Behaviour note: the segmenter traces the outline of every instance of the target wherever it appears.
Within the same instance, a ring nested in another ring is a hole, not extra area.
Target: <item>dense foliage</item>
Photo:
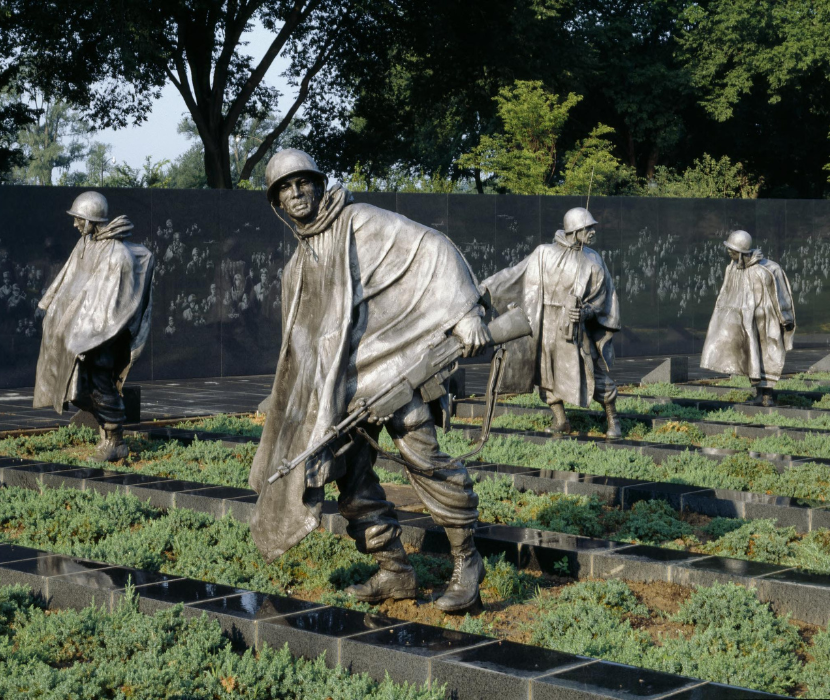
[[[356,697],[378,700],[437,700],[444,697],[443,689],[427,690],[386,680],[379,684],[362,674],[352,675],[340,667],[328,669],[323,657],[310,661],[292,657],[287,647],[277,651],[266,646],[257,652],[236,653],[216,622],[205,617],[183,618],[181,605],[146,616],[138,610],[138,596],[130,590],[111,614],[93,606],[80,610],[48,611],[24,586],[0,586],[0,662],[5,670],[0,676],[0,696],[7,700],[28,700],[52,698],[141,699],[188,698],[192,700],[228,700],[239,698],[250,700],[349,700]]]

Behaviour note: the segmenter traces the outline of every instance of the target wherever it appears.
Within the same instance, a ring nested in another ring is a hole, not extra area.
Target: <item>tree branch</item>
[[[247,158],[244,166],[239,176],[239,180],[248,180],[255,167],[270,149],[274,142],[285,130],[309,94],[311,79],[320,71],[325,64],[335,43],[338,32],[336,31],[329,44],[322,50],[317,59],[302,79],[299,92],[291,107],[277,126],[267,135],[254,153]]]
[[[320,4],[321,0],[311,0],[304,10],[300,10],[301,0],[295,0],[294,8],[258,65],[253,71],[228,109],[224,124],[223,133],[229,137],[252,95],[275,59],[282,50],[293,32],[309,15]]]

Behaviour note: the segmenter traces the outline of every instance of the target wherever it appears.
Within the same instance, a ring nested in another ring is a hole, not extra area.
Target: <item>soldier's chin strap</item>
[[[271,207],[276,215],[292,232],[297,240],[313,258],[315,262],[319,261],[316,252],[308,241],[304,237],[299,234],[296,227],[288,222],[279,212],[276,206],[271,201]]]
[[[498,394],[503,375],[507,357],[507,352],[504,346],[500,345],[495,350],[490,365],[490,370],[487,382],[486,397],[486,407],[480,437],[473,450],[454,459],[454,461],[464,461],[476,455],[482,450],[489,438],[493,419],[498,398]],[[426,472],[423,468],[413,464],[401,456],[387,452],[362,427],[358,427],[354,430],[372,447],[382,456],[415,471]],[[431,469],[430,473],[440,467],[436,466]]]

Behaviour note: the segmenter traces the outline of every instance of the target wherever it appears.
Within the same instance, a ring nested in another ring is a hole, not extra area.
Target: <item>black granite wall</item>
[[[282,268],[296,246],[292,235],[274,215],[261,192],[231,191],[105,189],[112,216],[124,213],[136,224],[133,239],[150,247],[157,257],[152,338],[130,377],[135,380],[262,374],[273,373],[280,346]],[[618,356],[699,353],[728,258],[720,242],[734,227],[748,230],[769,257],[783,264],[796,297],[800,345],[830,344],[830,291],[823,288],[830,270],[830,200],[700,200],[595,197],[590,208],[600,224],[596,248],[601,251],[618,286],[625,327],[615,340]],[[40,340],[40,321],[36,303],[65,261],[78,236],[66,211],[81,189],[0,186],[0,388],[32,386]],[[355,199],[389,209],[446,233],[461,249],[480,279],[522,259],[541,243],[550,242],[567,208],[584,205],[582,197],[555,197],[358,193]]]

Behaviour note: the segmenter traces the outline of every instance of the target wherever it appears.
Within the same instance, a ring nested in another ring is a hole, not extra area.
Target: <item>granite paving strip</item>
[[[94,604],[112,612],[131,584],[139,596],[139,610],[149,614],[181,603],[185,617],[205,615],[217,622],[236,647],[281,647],[287,643],[293,655],[314,658],[325,651],[327,666],[340,665],[352,672],[364,672],[380,682],[388,675],[396,683],[446,684],[453,698],[471,700],[498,693],[500,700],[549,698],[559,700],[609,700],[633,695],[654,700],[693,691],[705,693],[687,697],[715,697],[704,692],[708,689],[723,698],[778,697],[702,681],[447,629],[275,595],[60,555],[0,543],[0,586],[18,582],[29,586],[53,609],[81,609]]]
[[[476,545],[484,556],[505,554],[505,559],[518,567],[558,575],[568,574],[576,578],[622,578],[637,581],[664,581],[692,585],[709,585],[716,581],[731,581],[754,587],[759,579],[781,573],[779,578],[770,579],[758,590],[760,599],[773,604],[783,611],[798,610],[804,622],[826,626],[830,620],[830,607],[823,604],[830,587],[830,578],[793,568],[642,545],[635,545],[548,531],[482,523],[476,532]],[[158,491],[157,503],[163,508],[183,507],[177,501],[180,494],[186,494],[189,507],[218,517],[229,514],[241,522],[250,523],[257,497],[253,491],[236,489],[230,493],[213,491],[213,486],[181,491],[189,483],[160,478],[140,483],[112,480],[98,474],[73,477],[68,471],[62,475],[62,486],[106,493],[113,491],[125,493],[138,488]],[[398,510],[403,542],[425,552],[448,553],[449,546],[444,529],[435,525],[429,515]],[[326,500],[323,507],[322,527],[335,534],[346,535],[346,520],[339,514],[336,502]],[[38,489],[37,479],[22,484],[27,488]],[[5,483],[7,469],[3,467],[0,478]],[[41,477],[38,464],[33,464],[34,473]]]

